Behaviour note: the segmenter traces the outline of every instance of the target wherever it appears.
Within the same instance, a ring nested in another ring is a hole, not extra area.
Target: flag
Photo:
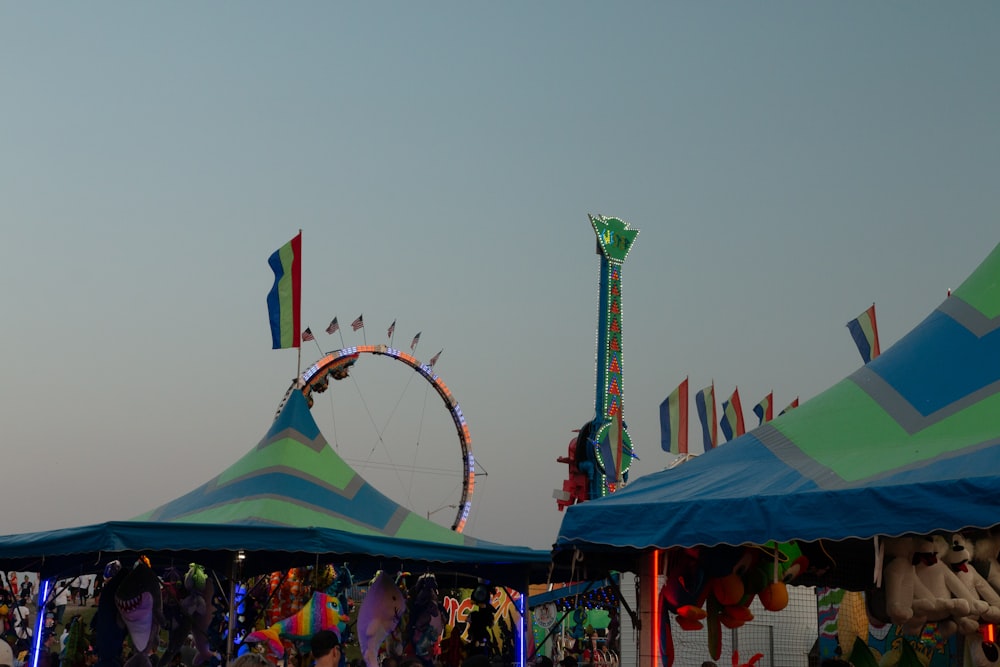
[[[758,426],[773,419],[773,392],[771,392],[761,400],[753,409],[754,414],[758,417],[759,422]]]
[[[429,367],[434,367],[437,362],[443,351],[443,349],[431,358],[428,364]]]
[[[272,340],[272,349],[299,347],[301,296],[301,230],[294,238],[270,255],[268,263],[275,275],[275,280],[266,300],[268,309]]]
[[[874,303],[867,310],[846,325],[850,332],[866,365],[873,359],[879,356],[880,350],[878,331],[876,320],[875,307]]]
[[[676,455],[688,453],[688,379],[687,378],[660,404],[661,445],[663,451]]]
[[[729,399],[722,402],[722,418],[720,422],[722,430],[727,442],[746,433],[741,403],[737,386]]]
[[[352,330],[356,331],[364,327],[363,319],[363,315],[359,315],[352,323]]]
[[[311,328],[306,328],[302,333],[302,341],[314,341],[315,338],[311,331]]]
[[[779,417],[792,409],[799,407],[799,399],[797,396],[788,406],[779,413]]]
[[[390,340],[393,337],[396,323],[396,320],[394,320],[387,330],[387,336]]]
[[[715,417],[715,409],[714,382],[713,384],[700,390],[696,394],[696,406],[702,427],[703,435],[703,442],[704,452],[716,447],[718,441],[717,424]]]
[[[417,345],[420,338],[422,332],[418,332],[414,337],[411,342],[410,349],[411,347],[411,351],[415,352],[415,348]]]
[[[339,330],[339,324],[336,316],[331,322],[326,329],[326,333],[331,335]]]

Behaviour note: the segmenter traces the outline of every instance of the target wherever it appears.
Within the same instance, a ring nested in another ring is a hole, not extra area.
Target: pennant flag
[[[857,346],[865,365],[880,355],[880,348],[874,303],[867,310],[846,325]]]
[[[661,446],[664,451],[675,455],[688,453],[688,377],[660,404]]]
[[[771,392],[761,400],[753,409],[754,414],[757,416],[759,421],[758,426],[773,419],[773,392]]]
[[[793,409],[799,407],[799,397],[796,397],[788,406],[779,413],[779,417],[780,416]]]
[[[411,351],[415,352],[415,348],[417,345],[420,338],[422,332],[418,332],[414,337],[411,342],[410,349],[411,347]]]
[[[306,328],[302,333],[302,341],[314,341],[315,338],[311,331],[311,328]]]
[[[299,347],[301,296],[301,230],[294,238],[270,255],[268,263],[275,275],[275,280],[266,300],[268,309],[272,339],[272,349]]]
[[[331,322],[326,329],[326,333],[331,335],[339,330],[339,324],[336,316]]]
[[[352,323],[352,330],[356,331],[364,327],[363,319],[363,315],[359,315]]]
[[[396,324],[396,320],[394,320],[387,330],[387,337],[391,339],[393,337]]]
[[[740,398],[737,386],[728,400],[722,402],[722,418],[720,423],[722,430],[727,442],[746,433]]]
[[[718,442],[717,423],[715,417],[715,409],[714,382],[713,384],[700,390],[696,394],[696,406],[702,427],[703,435],[703,442],[704,452],[716,447]]]
[[[429,367],[434,367],[437,362],[443,351],[443,349],[431,358],[428,364]]]

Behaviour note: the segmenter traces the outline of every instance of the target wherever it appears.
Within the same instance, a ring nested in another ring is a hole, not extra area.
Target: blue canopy
[[[555,549],[593,552],[695,546],[732,545],[798,541],[869,539],[875,536],[992,527],[1000,522],[1000,245],[969,278],[926,319],[890,349],[853,374],[811,400],[723,446],[676,467],[642,477],[615,494],[569,507],[561,525]]]

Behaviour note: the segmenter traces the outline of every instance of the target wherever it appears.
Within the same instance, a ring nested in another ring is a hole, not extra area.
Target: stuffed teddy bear
[[[981,575],[988,581],[995,591],[1000,592],[1000,562],[998,562],[998,554],[1000,554],[1000,532],[996,528],[975,537],[973,541],[974,546],[972,559],[974,565]]]
[[[945,553],[943,558],[962,583],[979,599],[987,603],[988,608],[979,614],[980,620],[987,623],[997,623],[1000,619],[1000,596],[989,583],[971,564],[974,553],[972,541],[961,533],[953,533],[951,537],[951,546]]]
[[[917,538],[916,543],[917,547],[914,554],[915,582],[914,613],[919,615],[926,611],[928,621],[943,621],[939,627],[948,634],[954,631],[948,620],[954,621],[954,627],[964,635],[968,635],[978,631],[977,615],[988,610],[988,604],[978,599],[974,595],[941,558],[950,547],[941,535],[930,535]]]
[[[910,536],[902,537],[887,537],[882,540],[885,556],[883,568],[883,584],[885,592],[885,611],[889,621],[901,626],[914,618],[913,606],[915,595],[915,586],[916,576],[914,562],[916,546],[914,538]],[[926,619],[918,619],[921,626]]]

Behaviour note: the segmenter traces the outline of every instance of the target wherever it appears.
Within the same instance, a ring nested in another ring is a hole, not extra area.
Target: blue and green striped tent
[[[105,561],[143,554],[164,565],[198,562],[214,570],[228,571],[240,551],[245,557],[241,565],[244,575],[324,562],[351,561],[353,570],[431,568],[464,574],[516,586],[550,579],[550,552],[484,541],[443,527],[401,506],[379,492],[352,469],[331,449],[317,426],[301,393],[294,391],[262,440],[229,468],[192,491],[128,521],[118,521],[50,531],[0,536],[0,569],[39,572],[50,578],[102,567]],[[554,580],[564,575],[557,571]]]
[[[830,540],[991,527],[1000,523],[1000,249],[999,245],[959,288],[910,333],[870,363],[801,406],[683,465],[639,478],[617,494],[569,507],[562,522],[555,548],[591,551],[681,546]]]

